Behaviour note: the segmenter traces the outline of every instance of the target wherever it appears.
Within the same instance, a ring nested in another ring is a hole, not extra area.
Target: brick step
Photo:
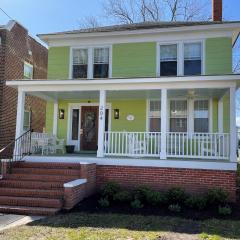
[[[15,162],[13,165],[14,168],[32,168],[55,169],[80,169],[80,164],[78,163],[53,163],[45,162],[47,163],[31,162]]]
[[[0,187],[15,188],[33,189],[63,189],[63,183],[59,182],[53,182],[35,181],[27,181],[23,180],[19,181],[20,180],[1,180],[0,183]]]
[[[34,174],[51,175],[57,175],[61,176],[65,175],[70,176],[77,176],[79,179],[80,174],[80,170],[78,169],[58,169],[37,168],[25,168],[15,167],[17,168],[13,168],[11,173],[16,174]]]
[[[66,183],[74,180],[79,178],[79,176],[67,176],[49,175],[44,175],[26,174],[7,174],[6,176],[6,180],[29,180],[33,181],[52,182],[57,182]]]
[[[62,206],[62,201],[59,199],[40,198],[26,197],[22,197],[4,196],[0,196],[0,205],[20,206],[35,207],[40,207],[59,208],[59,210]]]
[[[62,190],[64,189],[56,190],[51,190],[33,189],[29,189],[11,188],[2,188],[4,187],[0,188],[0,196],[7,196],[26,197],[33,197],[48,198],[59,199],[63,198],[64,191]]]
[[[61,209],[57,208],[52,208],[34,207],[18,206],[0,205],[0,212],[3,213],[11,213],[23,215],[36,215],[49,216],[57,214]]]

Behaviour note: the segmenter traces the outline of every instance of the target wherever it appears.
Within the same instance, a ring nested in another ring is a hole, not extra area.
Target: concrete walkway
[[[44,217],[38,216],[25,216],[21,215],[7,214],[1,214],[0,212],[0,231],[2,231],[9,228],[18,226],[26,224],[39,219],[43,218]]]

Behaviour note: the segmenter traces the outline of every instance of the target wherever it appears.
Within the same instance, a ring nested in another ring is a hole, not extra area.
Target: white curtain
[[[177,59],[177,44],[174,44],[170,45],[161,45],[160,48],[160,57],[161,61],[176,61]]]
[[[73,64],[81,64],[86,65],[88,62],[88,50],[86,49],[74,49],[73,52]]]
[[[198,100],[194,102],[194,118],[208,118],[209,113],[208,110],[208,100]]]
[[[108,64],[109,62],[109,48],[95,48],[94,51],[94,63],[97,64]]]
[[[201,59],[201,55],[202,49],[201,43],[185,43],[184,46],[184,59],[187,60],[199,60]]]

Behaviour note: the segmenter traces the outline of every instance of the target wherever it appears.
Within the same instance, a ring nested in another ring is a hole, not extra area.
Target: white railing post
[[[16,138],[20,137],[23,133],[24,116],[25,102],[25,92],[19,89],[18,90],[18,95],[17,108],[16,125]]]
[[[235,87],[230,87],[230,161],[232,162],[236,162],[237,160],[236,149],[237,151],[236,139],[237,141],[236,130],[237,132],[236,125],[236,111],[235,94],[236,90]]]
[[[105,118],[106,100],[106,91],[104,90],[100,90],[99,103],[99,117],[98,134],[98,144],[97,157],[104,157],[104,141],[105,123]]]
[[[162,89],[161,92],[161,146],[160,155],[160,159],[166,159],[167,155],[166,142],[167,124],[167,89]]]
[[[57,130],[58,116],[58,102],[56,101],[54,101],[54,105],[53,118],[53,135],[56,136],[57,136]]]

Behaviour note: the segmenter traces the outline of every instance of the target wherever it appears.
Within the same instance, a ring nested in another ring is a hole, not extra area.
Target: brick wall
[[[5,29],[0,30],[0,36],[2,40],[2,44],[0,46],[0,118],[0,147],[2,147],[9,143],[10,141],[15,139],[16,118],[17,106],[17,92],[16,90],[5,85],[5,80],[10,80],[23,79],[24,75],[24,62],[27,62],[33,65],[33,79],[47,79],[47,49],[28,35],[28,31],[16,22],[12,29],[9,31]],[[42,131],[45,124],[45,108],[46,102],[36,97],[28,96],[26,98],[26,110],[32,110],[32,128],[36,131]],[[29,55],[29,49],[33,53]]]
[[[229,192],[229,197],[232,202],[236,200],[236,171],[210,170],[186,169],[168,168],[146,167],[113,166],[109,166],[97,165],[97,187],[99,188],[105,183],[112,181],[118,182],[120,184],[124,187],[131,189],[137,186],[142,185],[146,185],[150,186],[154,189],[159,190],[167,190],[168,188],[177,186],[182,187],[189,193],[200,193],[205,191],[210,188],[220,187]]]

